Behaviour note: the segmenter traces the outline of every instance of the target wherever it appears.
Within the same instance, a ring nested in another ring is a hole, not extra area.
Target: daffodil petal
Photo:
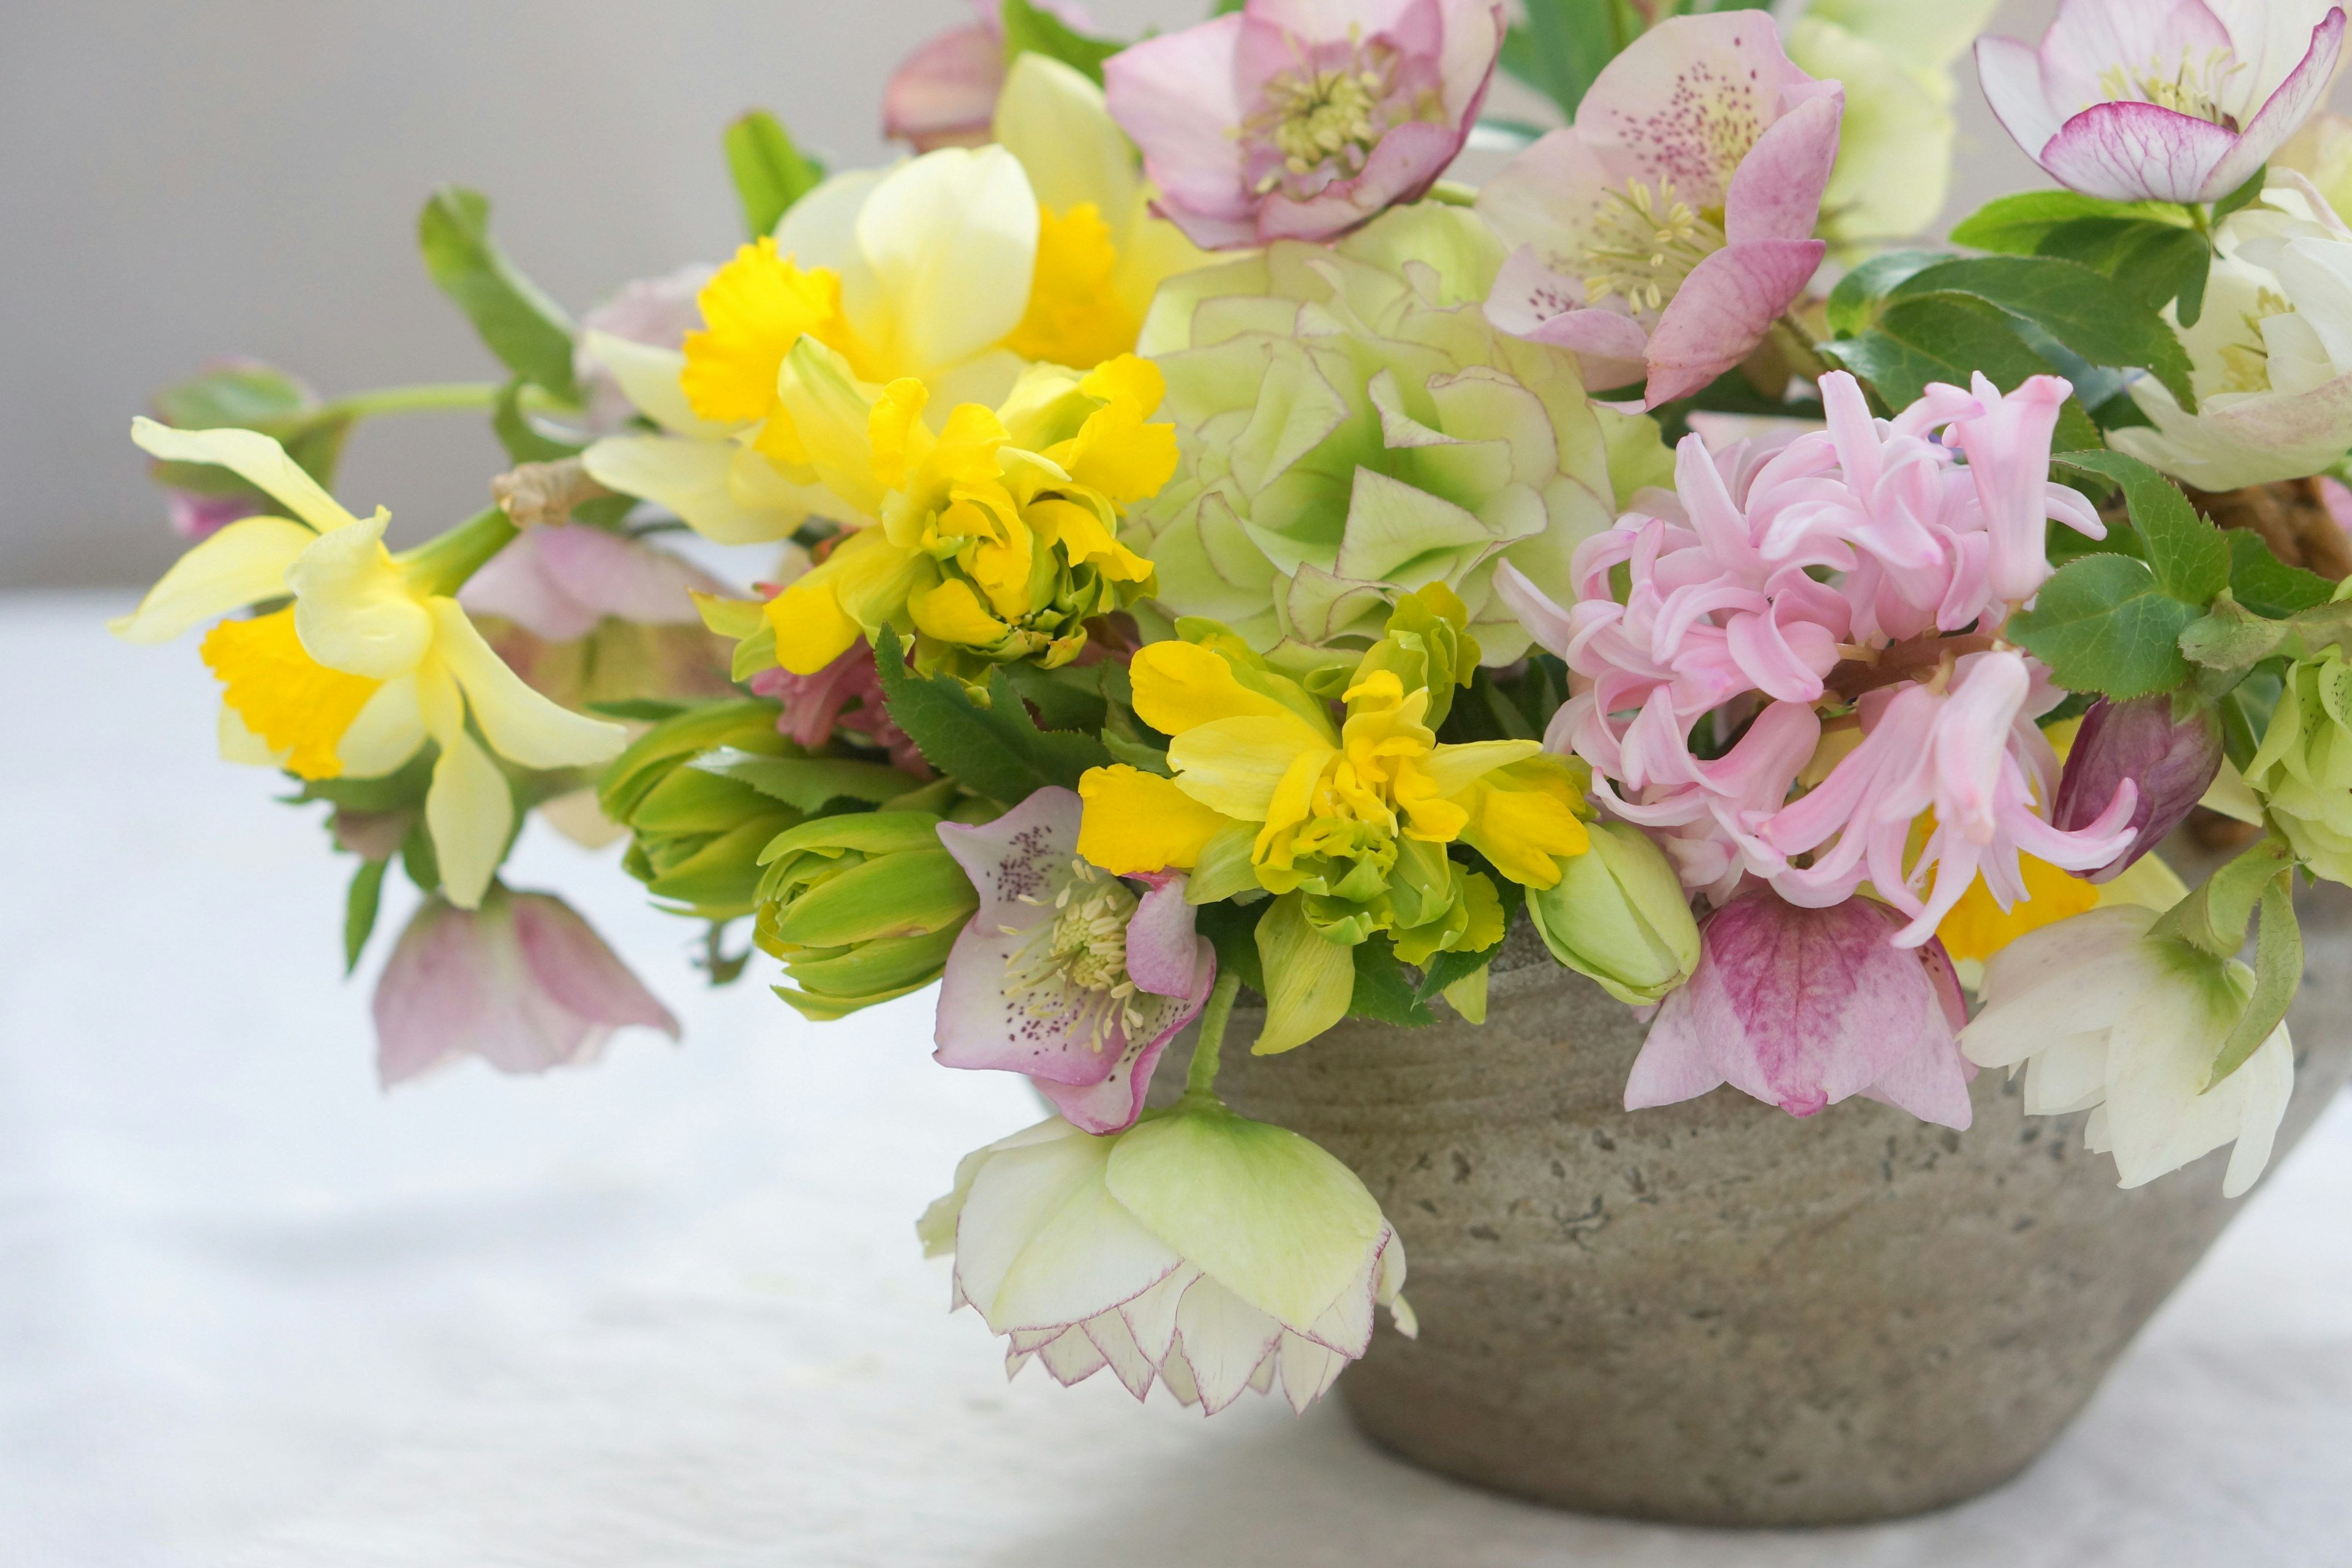
[[[194,626],[253,603],[286,593],[286,571],[320,536],[290,519],[263,516],[235,521],[186,552],[149,592],[133,613],[110,622],[110,630],[126,641],[145,644],[166,642]]]
[[[1334,751],[1299,720],[1287,713],[1215,720],[1189,729],[1171,742],[1169,760],[1177,772],[1179,788],[1196,801],[1239,821],[1265,821],[1285,776],[1296,768],[1318,773]]]
[[[702,441],[666,436],[636,435],[604,438],[591,446],[582,457],[589,476],[606,488],[647,500],[670,511],[701,535],[721,544],[758,543],[787,538],[810,513],[803,492],[779,479],[777,490],[749,500],[736,482],[735,467],[740,457],[765,463],[730,441]]]
[[[1017,158],[1002,147],[944,149],[917,158],[876,186],[856,216],[858,250],[874,272],[878,290],[893,303],[893,346],[898,363],[915,370],[950,365],[976,355],[1011,332],[1024,313],[1035,259],[1039,220],[1035,196]]]
[[[131,439],[144,450],[162,460],[215,465],[232,470],[291,510],[295,516],[322,533],[352,525],[356,519],[290,458],[278,441],[256,431],[233,428],[182,430],[140,416],[132,422]]]
[[[380,510],[374,517],[348,528],[319,536],[286,571],[286,585],[296,595],[295,626],[306,652],[323,666],[351,674],[385,680],[413,671],[432,647],[434,622],[424,602],[381,542],[387,517]]]
[[[216,728],[218,752],[221,759],[232,764],[269,768],[282,768],[289,752],[274,751],[265,740],[251,730],[235,709],[224,703],[219,710]]]
[[[776,248],[803,268],[824,267],[844,275],[845,287],[850,268],[863,264],[856,247],[856,218],[873,192],[891,170],[856,170],[829,177],[792,205],[774,230]]]
[[[1171,780],[1123,764],[1088,770],[1081,778],[1079,791],[1084,805],[1076,852],[1084,858],[1118,876],[1142,875],[1171,868],[1192,869],[1208,841],[1232,824],[1230,819],[1191,798]]]
[[[669,432],[707,440],[721,439],[736,427],[696,416],[679,383],[686,361],[682,351],[655,347],[590,329],[586,335],[587,348],[611,373],[617,385],[636,410]]]
[[[780,381],[780,403],[817,479],[836,497],[861,517],[878,517],[884,490],[875,475],[871,426],[872,402],[840,353],[814,338],[803,336],[786,357]]]
[[[1293,716],[1290,710],[1275,698],[1247,689],[1239,682],[1228,662],[1213,650],[1192,643],[1170,640],[1150,644],[1136,653],[1129,667],[1137,713],[1163,735],[1179,736],[1200,724],[1235,716]]]
[[[1499,741],[1435,746],[1422,765],[1441,798],[1451,798],[1492,771],[1535,755],[1542,750],[1539,742],[1530,741]]]
[[[335,744],[346,778],[378,778],[395,771],[413,758],[427,738],[418,697],[418,683],[413,676],[384,682],[362,708]]]
[[[441,738],[441,754],[436,763],[425,803],[425,815],[446,898],[459,909],[478,908],[500,862],[514,825],[513,801],[505,775],[462,727]]]
[[[994,140],[1019,160],[1038,202],[1059,212],[1087,202],[1109,218],[1123,216],[1131,209],[1141,182],[1131,143],[1108,114],[1103,89],[1073,67],[1034,52],[1023,52],[1012,63],[998,98],[993,126]]]
[[[436,598],[430,602],[438,658],[464,690],[467,701],[486,739],[499,753],[524,766],[538,769],[588,765],[609,760],[626,744],[627,731],[619,724],[572,712],[530,687],[494,652],[454,598]]]

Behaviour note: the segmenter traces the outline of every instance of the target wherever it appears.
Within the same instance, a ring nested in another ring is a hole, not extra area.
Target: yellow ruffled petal
[[[1208,841],[1232,821],[1187,795],[1173,781],[1123,764],[1088,770],[1081,778],[1079,791],[1084,805],[1077,848],[1081,857],[1116,875],[1141,875],[1169,868],[1192,869]]]
[[[1054,454],[1076,482],[1096,490],[1123,508],[1155,495],[1173,477],[1179,456],[1173,425],[1143,422],[1160,399],[1161,380],[1156,366],[1129,355],[1098,368],[1081,386],[1086,393],[1111,400],[1087,418],[1076,436]]]
[[[1423,764],[1440,796],[1450,797],[1461,794],[1474,783],[1495,771],[1529,759],[1541,752],[1540,743],[1533,741],[1500,741],[1435,746]]]
[[[1118,256],[1110,230],[1096,203],[1081,202],[1058,214],[1052,206],[1040,206],[1037,257],[1032,289],[1022,321],[1004,341],[1004,346],[1027,359],[1083,369],[1133,349],[1141,321],[1117,289]]]
[[[902,378],[890,383],[868,413],[868,437],[875,479],[887,489],[905,489],[913,467],[922,459],[929,444],[928,428],[920,417],[929,397],[929,390],[919,379]]]
[[[351,525],[357,520],[287,454],[278,440],[251,430],[230,428],[180,430],[141,416],[132,420],[131,439],[144,450],[162,460],[213,465],[226,468],[279,502],[302,521],[322,533]]]
[[[194,626],[261,600],[285,594],[287,570],[319,536],[310,530],[289,519],[263,516],[235,521],[186,552],[144,597],[134,613],[109,622],[110,631],[126,641],[147,644],[167,641]]]
[[[707,283],[698,299],[707,327],[686,334],[680,386],[694,414],[706,420],[740,425],[766,418],[777,402],[779,374],[786,356],[804,334],[837,339],[845,336],[838,275],[825,268],[802,269],[790,258],[779,255],[773,238],[765,237],[745,247]]]
[[[1147,417],[1157,410],[1165,395],[1165,375],[1155,362],[1129,353],[1095,366],[1078,384],[1084,394],[1108,403],[1131,405],[1139,416]]]
[[[1535,758],[1480,777],[1459,798],[1469,816],[1458,837],[1484,855],[1505,876],[1523,886],[1549,889],[1561,879],[1558,859],[1585,854],[1590,848],[1590,832],[1579,813],[1583,802],[1571,773],[1551,758]]]
[[[793,461],[805,463],[819,481],[858,517],[877,517],[886,488],[877,481],[871,437],[873,394],[841,353],[814,338],[803,338],[785,359],[777,413],[760,437],[761,448],[782,453],[774,444],[788,432]]]
[[[625,726],[569,710],[527,685],[488,644],[454,598],[430,600],[438,659],[460,686],[484,737],[499,753],[525,767],[541,770],[599,763],[617,754],[628,742]]]
[[[380,510],[372,520],[319,537],[286,572],[286,584],[296,595],[294,624],[310,656],[335,669],[386,680],[414,670],[432,648],[433,618],[425,602],[381,542],[388,518]]]
[[[1188,642],[1170,640],[1149,644],[1134,655],[1129,670],[1137,713],[1156,731],[1172,737],[1212,721],[1239,716],[1294,716],[1291,710],[1276,699],[1242,686],[1226,660],[1208,648]]]
[[[1144,583],[1153,579],[1153,563],[1120,543],[1092,509],[1066,500],[1055,498],[1033,503],[1023,510],[1023,518],[1041,542],[1059,548],[1064,559],[1073,566],[1091,564],[1114,582]]]
[[[960,579],[948,579],[927,590],[909,595],[908,610],[919,630],[942,642],[986,647],[1001,641],[1010,629],[1006,623],[987,612],[970,585]]]
[[[668,432],[705,440],[722,439],[736,427],[731,423],[706,420],[695,413],[680,384],[687,362],[681,349],[653,346],[589,329],[583,339],[589,353],[610,372],[620,390],[636,410]]]
[[[892,619],[918,584],[929,561],[897,548],[879,528],[868,528],[842,540],[824,561],[795,581],[766,606],[765,615],[775,634],[779,664],[795,674],[814,674],[865,636]]]
[[[216,735],[218,753],[222,761],[234,764],[271,769],[283,769],[287,754],[271,749],[266,742],[248,728],[236,710],[224,703],[217,714]]]
[[[1336,752],[1300,720],[1286,711],[1277,715],[1258,715],[1216,720],[1191,727],[1172,741],[1169,756],[1181,789],[1196,800],[1236,820],[1268,822],[1270,810],[1286,776],[1301,770],[1312,778]]]
[[[296,631],[295,612],[290,608],[254,619],[226,621],[213,628],[201,644],[201,658],[222,683],[224,702],[271,753],[283,755],[286,768],[309,780],[333,778],[344,772],[337,743],[382,683],[327,668],[308,655]]]

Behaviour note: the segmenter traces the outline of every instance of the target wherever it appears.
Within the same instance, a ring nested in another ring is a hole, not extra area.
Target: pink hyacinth
[[[1500,0],[1248,0],[1237,12],[1137,44],[1106,62],[1108,110],[1143,151],[1146,174],[1159,191],[1158,210],[1203,248],[1250,247],[1283,238],[1322,240],[1341,235],[1393,205],[1420,199],[1463,148],[1485,97],[1503,44],[1504,15]]]
[[[679,1037],[677,1021],[627,969],[585,921],[553,895],[510,892],[495,882],[477,910],[460,910],[436,896],[420,907],[404,931],[378,982],[373,999],[380,1081],[388,1088],[465,1054],[477,1055],[503,1073],[532,1073],[593,1061],[616,1028],[640,1026]]]
[[[971,0],[972,23],[944,31],[921,43],[899,63],[886,84],[883,101],[884,135],[910,143],[919,153],[947,146],[973,146],[990,141],[997,100],[1007,74],[1006,42],[999,0]],[[1066,0],[1043,0],[1038,7],[1080,34],[1094,34],[1096,25],[1083,8]]]
[[[1217,966],[1212,943],[1195,933],[1194,909],[1185,900],[1186,877],[1174,872],[1138,879],[1143,892],[1085,862],[1076,852],[1083,805],[1075,791],[1047,786],[990,824],[940,824],[939,837],[968,875],[982,902],[947,959],[938,1014],[936,1060],[951,1068],[1023,1072],[1072,1124],[1097,1135],[1123,1131],[1140,1116],[1151,1077],[1168,1043],[1204,1005]]]
[[[2333,0],[2065,0],[2037,49],[2003,37],[1979,39],[1976,57],[1985,94],[2007,130],[2052,177],[2078,191],[2107,199],[2210,204],[2248,181],[2324,100],[2342,54],[2346,14]]]
[[[814,674],[803,676],[778,668],[755,673],[748,684],[754,694],[782,700],[778,731],[811,751],[826,744],[838,731],[858,744],[887,750],[893,764],[914,778],[925,781],[936,776],[918,747],[887,711],[870,646],[862,638],[837,658]]]
[[[1514,253],[1495,283],[1486,311],[1498,329],[1577,352],[1589,386],[1603,389],[1644,381],[1651,407],[1697,391],[1747,358],[1811,281],[1826,250],[1812,233],[1839,144],[1843,87],[1813,79],[1788,60],[1769,14],[1744,10],[1670,19],[1645,32],[1602,70],[1580,105],[1574,126],[1543,136],[1483,188],[1476,205]]]
[[[1801,1118],[1857,1094],[1896,1106],[1926,1121],[1964,1130],[1973,1119],[1967,1086],[1976,1070],[1959,1054],[1956,1036],[1968,1018],[1956,974],[1938,942],[1913,952],[1889,944],[1888,933],[1900,916],[1865,899],[1814,910],[1785,902],[1769,889],[1757,889],[1716,910],[1703,924],[1701,959],[1689,983],[1665,999],[1629,1077],[1624,1101],[1629,1111],[1690,1100],[1725,1084]]]

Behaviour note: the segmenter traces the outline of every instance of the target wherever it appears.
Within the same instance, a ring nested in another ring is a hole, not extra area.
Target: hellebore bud
[[[623,865],[656,895],[705,919],[721,922],[751,913],[760,876],[758,856],[776,835],[802,821],[803,813],[740,781],[690,766],[707,752],[725,747],[772,757],[797,751],[776,731],[777,703],[758,700],[734,700],[698,705],[656,725],[614,760],[600,785],[599,801],[605,816],[630,828],[634,838]]]
[[[2112,880],[2178,827],[2211,785],[2225,758],[2221,727],[2212,708],[2200,703],[2176,719],[2172,696],[2160,694],[2116,702],[2101,698],[2085,713],[2068,757],[2051,813],[2052,826],[2063,832],[2077,831],[2091,824],[2113,799],[2118,784],[2128,777],[2137,784],[2137,801],[2129,823],[2137,832],[2127,848],[2113,861],[2083,875],[2093,884]]]
[[[1528,890],[1528,910],[1538,932],[1558,962],[1597,981],[1610,994],[1630,1005],[1654,1004],[1689,979],[1700,958],[1700,935],[1676,871],[1664,854],[1640,829],[1625,823],[1591,824],[1588,852],[1560,859],[1561,879],[1552,888]]]
[[[937,833],[941,817],[929,812],[898,809],[816,818],[777,836],[761,853],[754,942],[783,962],[794,986],[777,986],[778,995],[813,1021],[826,1021],[922,988],[940,977],[958,935],[979,906],[978,894]]]

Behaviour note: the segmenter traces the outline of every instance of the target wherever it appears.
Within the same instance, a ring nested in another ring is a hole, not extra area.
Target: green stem
[[[1432,184],[1424,199],[1440,204],[1465,207],[1475,206],[1477,195],[1476,188],[1462,182],[1450,180],[1440,180]]]
[[[503,510],[495,505],[425,544],[395,557],[416,589],[429,595],[453,595],[472,575],[516,537],[519,530]]]
[[[1222,1045],[1240,985],[1240,977],[1228,968],[1220,972],[1202,1013],[1198,1037],[1188,1072],[1183,1101],[1192,1104],[1216,1104],[1213,1086],[1218,1071]]]
[[[347,417],[355,420],[383,414],[485,409],[492,408],[502,388],[496,383],[442,383],[388,387],[353,394],[329,401],[317,411],[318,416]]]

